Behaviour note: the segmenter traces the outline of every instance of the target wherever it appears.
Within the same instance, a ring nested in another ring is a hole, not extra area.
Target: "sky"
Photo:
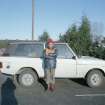
[[[82,15],[86,15],[88,17],[91,22],[93,27],[95,27],[96,30],[97,28],[97,33],[102,33],[100,34],[105,35],[105,30],[104,32],[105,26],[105,0],[35,0],[35,39],[38,39],[39,35],[40,35],[44,32],[42,31],[47,31],[52,38],[54,39],[58,39],[60,33],[65,33],[68,28],[74,23],[76,24],[80,24]],[[32,21],[32,4],[31,0],[0,0],[0,39],[31,39]]]

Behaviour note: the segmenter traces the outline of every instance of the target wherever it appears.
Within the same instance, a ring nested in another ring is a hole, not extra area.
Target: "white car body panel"
[[[42,66],[42,59],[38,58],[31,58],[17,57],[0,57],[0,63],[2,60],[3,64],[3,69],[2,67],[1,72],[6,74],[10,74],[14,75],[14,74],[18,73],[18,71],[22,68],[26,67],[30,67],[36,70],[37,70],[37,72],[39,76],[43,76],[44,74],[44,72]],[[10,66],[10,68],[7,67]]]
[[[94,59],[92,58],[93,59],[85,58],[87,59],[83,58],[80,58],[76,60],[74,59],[57,59],[57,67],[55,73],[55,77],[66,78],[83,78],[89,70],[94,69],[92,68],[97,68],[103,70],[105,73],[105,61],[103,60]],[[44,77],[43,61],[42,59],[38,58],[33,58],[17,57],[0,57],[0,62],[4,63],[3,64],[3,68],[1,70],[2,73],[14,75],[17,74],[20,69],[26,67],[30,67],[36,70],[36,71],[39,76],[40,77]]]
[[[105,72],[105,61],[103,60],[98,59],[86,56],[84,56],[80,58],[79,59],[76,55],[68,45],[69,44],[66,44],[67,46],[73,54],[75,57],[75,59],[65,59],[57,58],[57,66],[55,72],[55,77],[62,78],[84,78],[87,73],[92,69],[96,68],[104,71],[102,72]],[[20,69],[27,67],[33,68],[37,73],[39,77],[44,77],[44,76],[43,59],[39,58],[23,57],[15,57],[7,56],[7,57],[2,56],[0,57],[0,61],[3,65],[3,68],[0,69],[1,72],[7,74],[14,75],[18,73]]]
[[[105,61],[100,59],[86,56],[84,56],[82,57],[77,59],[77,68],[78,74],[77,72],[77,77],[85,77],[86,73],[90,70],[95,69],[99,69],[103,71],[104,73],[105,71]]]
[[[64,77],[62,78],[69,77],[76,77],[76,60],[72,59],[57,59],[57,65],[55,75],[57,77]]]

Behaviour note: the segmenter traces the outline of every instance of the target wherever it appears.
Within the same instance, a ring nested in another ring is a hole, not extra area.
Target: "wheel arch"
[[[88,74],[93,71],[96,70],[101,71],[99,72],[103,72],[102,73],[105,77],[105,73],[102,69],[98,68],[93,68],[91,69],[86,73],[85,78],[86,79]]]
[[[31,67],[23,67],[21,68],[20,68],[18,72],[15,74],[19,74],[27,68],[31,69],[37,76],[39,79],[39,76],[36,69],[35,69]]]

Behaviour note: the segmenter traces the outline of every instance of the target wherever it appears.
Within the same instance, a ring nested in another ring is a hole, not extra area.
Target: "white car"
[[[18,42],[10,43],[4,55],[0,57],[0,71],[4,74],[13,75],[11,76],[15,77],[15,81],[16,81],[22,86],[26,87],[30,87],[36,84],[39,78],[43,78],[44,76],[44,68],[43,55],[43,51],[46,45],[45,43],[41,42],[33,42],[29,41],[31,42]],[[91,87],[98,87],[102,85],[105,73],[105,61],[100,59],[95,58],[86,56],[78,57],[69,46],[67,43],[55,43],[55,47],[56,47],[58,53],[57,58],[57,65],[55,75],[56,78],[84,78],[87,82],[87,84]]]

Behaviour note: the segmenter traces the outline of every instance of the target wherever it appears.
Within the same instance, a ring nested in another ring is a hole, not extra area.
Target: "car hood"
[[[78,64],[86,64],[95,65],[93,64],[101,65],[105,66],[105,60],[100,59],[98,58],[87,56],[81,56],[77,61]]]

